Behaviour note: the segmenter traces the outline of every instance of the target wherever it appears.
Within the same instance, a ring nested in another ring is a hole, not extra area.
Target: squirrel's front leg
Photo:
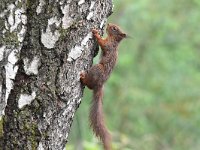
[[[96,29],[93,29],[92,32],[95,37],[96,38],[98,43],[100,46],[101,47],[103,47],[105,44],[105,40],[102,38],[101,37]],[[103,49],[102,48],[102,50],[103,50]]]

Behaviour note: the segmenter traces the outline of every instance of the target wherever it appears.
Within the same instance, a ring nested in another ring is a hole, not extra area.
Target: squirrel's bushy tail
[[[103,142],[104,148],[106,150],[111,150],[111,137],[109,132],[105,125],[104,120],[102,104],[103,92],[103,87],[99,87],[101,88],[94,89],[93,92],[93,97],[92,104],[90,110],[90,124],[93,130],[97,137],[99,137],[102,142]]]

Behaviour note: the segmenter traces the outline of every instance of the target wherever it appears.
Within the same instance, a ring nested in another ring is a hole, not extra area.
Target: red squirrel
[[[86,85],[89,89],[93,90],[93,98],[89,116],[92,129],[96,136],[99,137],[103,144],[105,150],[111,150],[111,136],[108,130],[105,125],[104,120],[102,105],[103,95],[103,86],[105,82],[109,77],[116,63],[118,55],[118,51],[117,49],[119,44],[121,40],[127,37],[127,35],[121,31],[119,27],[113,24],[108,24],[106,30],[108,37],[104,39],[103,40],[96,29],[93,29],[92,32],[102,50],[102,55],[99,63],[95,65],[94,65],[86,72],[81,72],[80,77],[82,84]]]

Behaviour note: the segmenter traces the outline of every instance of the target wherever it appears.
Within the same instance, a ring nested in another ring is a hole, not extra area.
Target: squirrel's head
[[[121,31],[121,29],[117,26],[113,24],[109,23],[108,24],[106,29],[108,36],[109,36],[114,38],[119,41],[123,40],[122,39],[127,37],[127,35]]]

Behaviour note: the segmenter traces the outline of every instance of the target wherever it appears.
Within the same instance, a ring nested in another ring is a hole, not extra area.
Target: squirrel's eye
[[[116,28],[114,27],[111,29],[114,31],[116,31]]]

